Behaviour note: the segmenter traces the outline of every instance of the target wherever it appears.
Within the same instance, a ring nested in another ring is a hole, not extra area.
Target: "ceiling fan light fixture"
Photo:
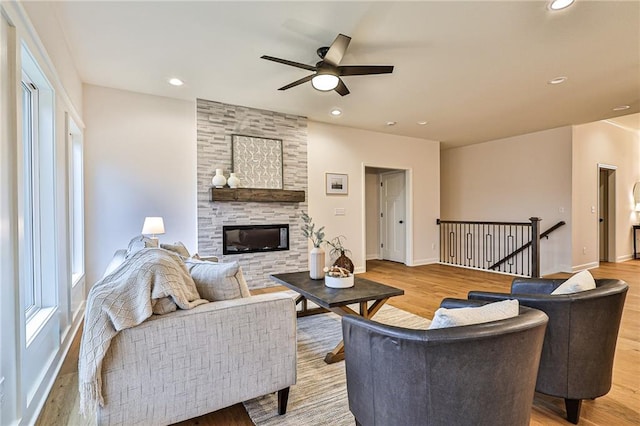
[[[329,91],[333,90],[337,87],[339,83],[339,78],[335,75],[322,73],[324,74],[318,74],[313,77],[311,81],[312,85],[316,90],[323,91]]]

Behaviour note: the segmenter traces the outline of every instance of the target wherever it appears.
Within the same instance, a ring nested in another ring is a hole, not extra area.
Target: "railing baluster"
[[[529,222],[481,222],[459,221],[445,221],[438,219],[437,223],[440,227],[440,262],[460,266],[478,269],[490,270],[524,276],[538,277],[540,273],[540,239],[566,223],[560,222],[541,234],[539,226],[540,218],[531,217]]]

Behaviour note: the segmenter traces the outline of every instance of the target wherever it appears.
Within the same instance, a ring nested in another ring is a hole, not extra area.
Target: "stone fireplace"
[[[308,242],[299,230],[302,223],[300,217],[301,211],[307,211],[307,201],[295,202],[211,201],[211,180],[217,168],[222,168],[227,178],[232,170],[232,135],[237,134],[282,140],[282,189],[307,191],[307,121],[304,117],[198,99],[197,104],[197,171],[198,193],[198,252],[204,256],[217,256],[222,261],[239,261],[250,288],[258,288],[275,284],[268,278],[269,274],[306,270],[308,266]],[[289,250],[252,251],[243,253],[225,254],[223,236],[224,227],[253,226],[257,228],[273,224],[288,225]]]

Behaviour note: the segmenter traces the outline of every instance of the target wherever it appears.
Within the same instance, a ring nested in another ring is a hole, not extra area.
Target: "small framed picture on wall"
[[[348,174],[326,173],[326,195],[348,195]]]

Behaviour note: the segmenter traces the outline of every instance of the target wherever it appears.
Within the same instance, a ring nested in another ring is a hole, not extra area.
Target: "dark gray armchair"
[[[607,394],[611,387],[613,363],[618,332],[628,285],[623,281],[615,279],[596,279],[596,289],[565,295],[549,294],[565,280],[517,278],[513,280],[510,294],[493,293],[473,291],[467,297],[474,300],[492,301],[517,298],[524,305],[544,311],[550,317],[543,347],[536,387],[536,391],[552,396],[564,398],[568,420],[576,425],[579,420],[582,399],[592,399]]]
[[[547,318],[541,311],[521,307],[518,317],[481,324],[430,330],[413,330],[385,325],[356,316],[345,316],[342,321],[349,407],[359,425],[367,426],[382,425],[475,425],[508,426],[529,425],[535,382]],[[479,305],[483,303],[464,300],[445,299],[440,306],[449,308]]]

